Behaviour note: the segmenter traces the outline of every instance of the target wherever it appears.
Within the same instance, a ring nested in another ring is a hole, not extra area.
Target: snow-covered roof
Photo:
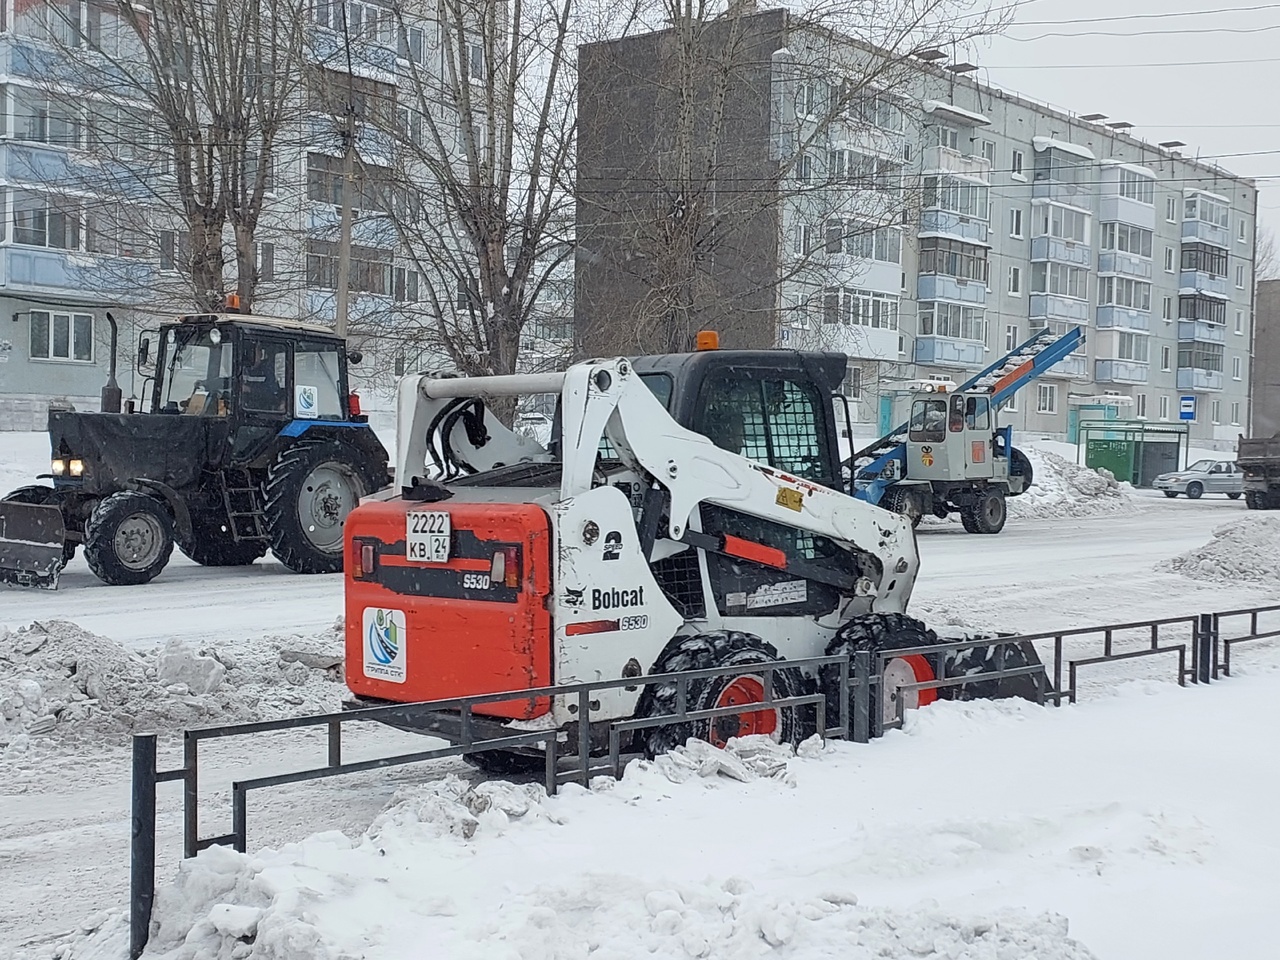
[[[1110,159],[1103,159],[1100,164],[1110,167],[1112,166],[1132,172],[1144,177],[1152,179],[1157,179],[1157,174],[1149,168],[1141,165]]]
[[[1228,197],[1200,188],[1186,188],[1183,195],[1187,196],[1200,195],[1230,206],[1231,201]]]
[[[1055,149],[1091,160],[1097,159],[1092,151],[1087,148],[1066,141],[1062,141],[1047,137],[1034,137],[1032,141],[1034,149],[1039,152],[1049,149]]]
[[[936,100],[926,100],[922,102],[922,107],[926,113],[940,115],[944,118],[963,125],[980,126],[990,125],[991,122],[985,115]]]

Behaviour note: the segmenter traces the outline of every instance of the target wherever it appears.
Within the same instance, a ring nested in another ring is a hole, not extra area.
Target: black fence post
[[[1209,683],[1212,678],[1213,649],[1215,642],[1213,626],[1214,616],[1210,614],[1200,614],[1197,618],[1197,622],[1195,634],[1195,652],[1193,668],[1194,682],[1199,683]]]
[[[855,651],[853,685],[854,689],[853,732],[853,741],[860,743],[868,743],[871,737],[870,716],[871,651]]]
[[[156,734],[133,736],[131,854],[130,913],[130,959],[135,960],[140,957],[147,943],[155,889],[156,779],[157,775]]]

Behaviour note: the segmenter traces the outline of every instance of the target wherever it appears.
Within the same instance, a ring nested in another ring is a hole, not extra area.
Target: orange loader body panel
[[[551,587],[551,534],[548,516],[536,505],[447,501],[428,503],[398,499],[364,502],[349,514],[345,526],[345,641],[347,686],[358,696],[410,703],[552,685],[551,616],[547,606]],[[448,512],[451,525],[449,559],[442,563],[415,562],[406,558],[406,515],[413,511]],[[549,711],[548,698],[477,705],[474,713],[509,719],[532,719]],[[494,553],[502,554],[502,562],[495,564]]]

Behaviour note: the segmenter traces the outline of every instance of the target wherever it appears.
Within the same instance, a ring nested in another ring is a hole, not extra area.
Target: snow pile
[[[338,709],[341,695],[342,632],[339,624],[317,637],[266,638],[215,647],[198,647],[174,640],[155,652],[137,653],[68,621],[36,622],[13,633],[0,627],[0,748],[23,750],[30,745],[29,737],[40,734],[72,735],[79,739],[116,739],[134,732],[172,732],[186,727],[282,717]]]
[[[789,744],[777,743],[764,734],[729,739],[724,749],[718,749],[706,741],[690,738],[685,745],[658,756],[651,763],[652,767],[673,783],[683,783],[696,777],[724,776],[742,783],[764,778],[780,780],[794,786],[794,778],[789,775],[789,760],[798,755],[807,758],[819,756],[823,749],[822,740],[815,735],[794,748]]]
[[[1033,466],[1033,484],[1026,493],[1008,500],[1008,511],[1011,518],[1079,518],[1111,513],[1127,513],[1136,510],[1131,484],[1120,482],[1106,469],[1094,469],[1078,465],[1055,453],[1030,447],[1025,451]]]
[[[1246,581],[1272,583],[1280,581],[1280,516],[1248,515],[1243,518],[1215,529],[1211,540],[1202,546],[1166,561],[1161,567],[1197,580],[1224,582]]]

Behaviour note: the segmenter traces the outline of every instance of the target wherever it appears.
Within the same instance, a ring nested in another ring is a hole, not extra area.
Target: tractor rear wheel
[[[1009,471],[1011,476],[1020,476],[1024,479],[1021,488],[1016,495],[1024,494],[1034,483],[1034,471],[1030,460],[1024,452],[1017,448],[1012,448],[1010,459]]]
[[[235,540],[224,518],[211,514],[192,514],[192,535],[190,541],[178,543],[179,549],[189,558],[202,566],[242,566],[251,564],[267,553],[268,543],[262,540]]]
[[[781,743],[798,743],[803,737],[797,708],[769,708],[750,710],[750,705],[763,701],[764,674],[752,671],[753,665],[782,662],[774,647],[754,634],[728,630],[682,638],[670,645],[654,665],[650,673],[661,674],[721,667],[742,667],[741,672],[690,680],[687,685],[687,707],[690,711],[741,706],[744,711],[707,719],[644,729],[639,735],[646,753],[652,757],[682,744],[692,736],[722,747],[733,737],[762,733]],[[676,713],[677,689],[675,682],[644,688],[636,710],[637,717],[655,718]],[[794,667],[773,671],[773,698],[780,699],[803,694],[804,678]]]
[[[875,654],[879,651],[933,646],[939,642],[937,635],[922,622],[901,613],[868,614],[848,621],[836,633],[825,649],[825,656],[851,655],[864,651],[872,653],[872,670],[876,669]],[[881,683],[872,685],[870,691],[870,715],[873,727],[878,716],[881,724],[896,722],[900,702],[903,710],[925,706],[939,699],[935,689],[902,690],[902,685],[937,680],[932,662],[920,653],[885,660]],[[840,713],[840,671],[838,666],[822,667],[820,674],[821,686],[826,699],[826,719],[828,726],[838,725]],[[852,726],[856,707],[851,663],[849,717]]]
[[[962,521],[967,532],[981,534],[998,534],[1003,528],[1007,518],[1007,506],[1003,492],[998,489],[992,489],[979,494],[976,500],[972,505],[962,509]]]
[[[55,488],[38,484],[20,487],[1,497],[0,501],[12,502],[35,505],[57,505]],[[62,563],[64,568],[74,558],[78,543],[72,540],[64,540],[62,551]]]
[[[273,553],[284,565],[298,573],[336,573],[343,569],[343,529],[346,517],[362,498],[378,488],[374,472],[357,451],[331,438],[303,439],[279,453],[267,473],[263,513]]]
[[[163,570],[170,558],[174,544],[172,518],[166,505],[148,494],[138,491],[123,491],[111,495],[95,505],[85,525],[85,558],[93,573],[106,583],[113,585],[135,585],[149,582]]]

